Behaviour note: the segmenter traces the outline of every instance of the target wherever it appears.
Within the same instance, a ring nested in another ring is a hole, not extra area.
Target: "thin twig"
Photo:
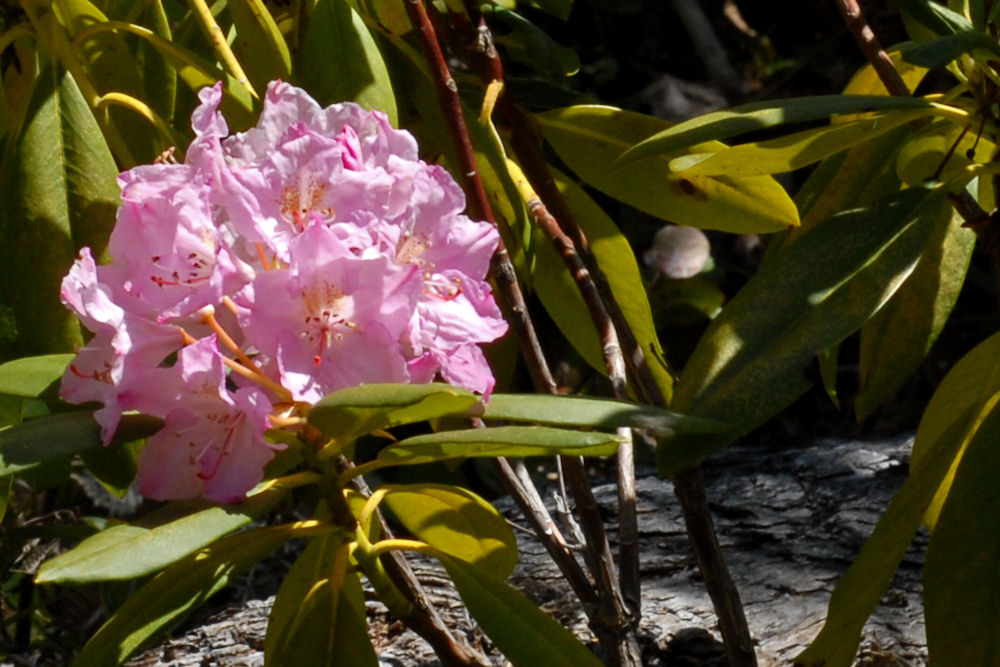
[[[836,0],[837,7],[841,12],[847,26],[862,52],[873,67],[890,95],[909,96],[911,92],[899,73],[891,59],[881,45],[874,32],[868,23],[857,0]]]
[[[506,95],[502,95],[497,104],[498,115],[505,126],[511,130],[511,145],[528,179],[561,226],[572,238],[575,246],[590,268],[590,273],[611,316],[622,343],[628,351],[627,359],[642,397],[649,403],[665,406],[666,402],[651,374],[642,349],[637,343],[592,255],[585,235],[573,218],[552,177],[546,161],[536,141],[525,130],[531,126],[530,119]],[[684,513],[687,532],[716,611],[731,664],[735,666],[756,665],[751,637],[737,589],[728,570],[716,536],[699,468],[679,473],[674,479],[676,492]],[[621,461],[619,481],[622,576],[627,597],[639,603],[638,566],[632,569],[626,563],[637,563],[637,531],[629,516],[634,517],[634,481],[620,475],[622,468],[632,467]],[[503,80],[502,64],[493,48],[488,29],[480,16],[475,41],[480,58],[483,80]]]

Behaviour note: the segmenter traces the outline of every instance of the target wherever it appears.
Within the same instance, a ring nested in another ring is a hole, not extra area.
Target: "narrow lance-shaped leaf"
[[[859,364],[860,389],[854,403],[857,419],[862,422],[879,406],[892,397],[920,365],[944,326],[962,288],[975,242],[975,234],[962,226],[962,219],[945,202],[939,211],[937,221],[917,266],[890,301],[862,327]]]
[[[901,50],[901,55],[904,60],[911,64],[929,68],[943,67],[963,55],[969,53],[974,54],[978,53],[995,60],[1000,60],[1000,47],[994,38],[984,33],[971,31],[940,37],[932,40],[905,45]]]
[[[666,399],[671,397],[673,379],[661,361],[664,356],[653,321],[650,305],[633,251],[628,241],[609,217],[586,193],[563,174],[553,169],[554,180],[576,221],[587,237],[593,254],[606,278],[611,291],[634,335],[638,346],[644,351],[651,372]],[[580,354],[598,371],[607,374],[607,368],[602,345],[578,286],[562,258],[536,225],[533,230],[535,257],[532,281],[540,300],[563,334]]]
[[[995,665],[1000,661],[1000,637],[996,631],[1000,615],[1000,521],[1000,486],[996,483],[1000,470],[1000,410],[995,407],[979,427],[963,453],[946,500],[929,542],[923,574],[926,629],[930,664]]]
[[[377,667],[378,660],[368,636],[364,594],[357,574],[347,569],[348,546],[342,534],[334,533],[313,538],[295,562],[283,581],[270,614],[264,647],[266,666],[301,665],[339,667]]]
[[[493,394],[485,407],[474,407],[468,412],[487,420],[501,420],[526,421],[565,426],[576,426],[611,429],[624,427],[650,430],[659,434],[674,433],[721,433],[729,428],[725,424],[687,416],[677,412],[652,406],[602,398],[527,394]]]
[[[90,245],[98,257],[106,244],[118,204],[117,167],[92,114],[71,76],[49,64],[40,72],[23,127],[15,144],[4,190],[6,194],[0,228],[3,301],[11,306],[19,335],[21,354],[69,352],[83,341],[76,318],[59,302],[60,283],[75,259],[78,246]]]
[[[775,139],[729,147],[713,153],[688,155],[671,160],[670,168],[685,175],[734,175],[747,176],[788,172],[808,165],[848,149],[857,144],[870,141],[878,137],[927,114],[926,109],[886,114],[799,132]]]
[[[459,487],[436,484],[411,484],[407,485],[383,485],[379,490],[385,492],[383,502],[413,536],[440,551],[489,572],[496,577],[504,579],[512,573],[518,561],[517,542],[505,518],[490,504],[471,491]]]
[[[103,581],[132,579],[154,573],[224,536],[246,525],[275,505],[288,490],[279,486],[255,495],[243,503],[225,507],[213,506],[200,508],[178,503],[133,524],[114,525],[88,538],[71,550],[45,562],[36,576],[36,583],[72,583],[77,584]],[[191,512],[177,517],[183,511]]]
[[[397,122],[395,99],[387,69],[377,45],[360,15],[348,3],[337,0],[317,0],[309,11],[306,34],[299,55],[297,70],[300,84],[322,105],[349,100],[353,100],[368,108],[386,113],[393,124]]]
[[[915,266],[945,194],[940,190],[911,189],[902,192],[868,208],[844,212],[808,230],[791,245],[772,256],[711,324],[693,353],[678,384],[672,408],[682,412],[734,424],[734,432],[724,437],[689,435],[662,441],[656,453],[661,474],[671,474],[731,442],[734,438],[771,418],[810,387],[803,370],[816,354],[851,334],[888,300]]]
[[[616,451],[620,441],[617,436],[605,433],[571,431],[546,427],[508,427],[443,432],[412,437],[384,448],[379,453],[376,460],[381,465],[412,465],[459,458],[508,456],[513,457],[564,455],[591,456],[609,456]]]
[[[0,393],[30,398],[38,397],[51,385],[59,380],[73,357],[71,354],[56,354],[18,359],[0,365]]]
[[[79,43],[79,55],[85,62],[87,74],[98,93],[119,92],[143,100],[147,97],[140,73],[140,67],[123,35],[106,30]],[[163,149],[163,138],[152,128],[147,120],[130,110],[114,106],[108,110],[110,119],[121,135],[126,144],[131,157],[138,162],[152,161]],[[52,5],[60,22],[73,37],[82,29],[94,24],[107,22],[108,18],[99,8],[87,0],[60,0]]]
[[[375,384],[346,388],[324,397],[310,409],[308,420],[330,438],[339,439],[353,437],[374,431],[458,413],[468,409],[479,400],[477,396],[466,390],[443,383],[421,384]]]
[[[767,176],[741,177],[688,176],[670,171],[669,159],[675,155],[658,155],[634,164],[615,165],[615,160],[632,145],[671,126],[667,121],[611,107],[593,106],[574,106],[537,115],[545,136],[564,162],[582,179],[602,192],[650,214],[679,224],[738,233],[765,233],[779,231],[798,224],[798,213],[786,192],[774,179]],[[714,152],[726,147],[718,142],[695,146],[695,152]]]
[[[833,667],[850,666],[860,643],[862,628],[884,594],[933,497],[969,440],[974,437],[978,426],[1000,388],[1000,335],[995,335],[975,348],[953,367],[930,401],[919,426],[910,465],[910,476],[893,499],[862,551],[838,582],[832,595],[824,627],[807,649],[796,658],[796,663],[806,665],[823,664]]]
[[[78,667],[100,667],[117,665],[124,661],[149,638],[172,627],[245,570],[293,538],[332,532],[332,527],[305,522],[252,530],[228,537],[179,561],[146,584],[130,597],[87,643],[72,664]]]
[[[894,96],[832,95],[769,101],[744,105],[728,110],[709,113],[684,122],[643,139],[620,156],[619,168],[642,158],[672,153],[709,141],[719,140],[774,126],[827,119],[836,114],[866,113],[903,110],[922,110],[930,113],[938,107],[925,99]]]
[[[264,91],[268,82],[278,79],[287,80],[291,73],[291,60],[287,44],[269,11],[261,0],[228,0],[228,6],[236,32],[233,48],[250,81],[256,90]]]
[[[547,667],[599,667],[602,663],[564,627],[539,609],[528,599],[491,573],[457,559],[438,553],[437,557],[445,567],[469,612],[484,631],[513,665],[520,667],[543,665]]]

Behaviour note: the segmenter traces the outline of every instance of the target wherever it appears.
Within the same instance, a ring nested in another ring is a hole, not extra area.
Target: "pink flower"
[[[268,418],[272,405],[261,390],[249,386],[231,393],[226,387],[224,365],[214,336],[203,339],[181,350],[175,368],[180,383],[172,401],[163,401],[172,408],[166,415],[164,427],[150,438],[140,453],[137,486],[140,493],[154,499],[181,499],[202,496],[220,503],[236,502],[245,498],[246,491],[262,479],[264,465],[273,458],[275,448],[267,443],[263,435],[269,424]],[[159,387],[161,394],[170,393],[169,388]]]
[[[392,127],[384,115],[348,102],[322,108],[303,91],[280,81],[269,85],[257,126],[232,136],[220,109],[222,85],[202,90],[191,121],[195,136],[183,162],[137,167],[121,175],[122,203],[109,247],[113,263],[98,268],[86,250],[63,283],[63,300],[95,335],[79,352],[63,382],[62,393],[69,402],[103,402],[96,416],[108,441],[124,410],[138,410],[165,419],[165,427],[149,439],[140,456],[137,485],[142,493],[156,499],[204,497],[221,502],[239,500],[260,479],[274,449],[263,437],[276,402],[285,416],[301,415],[309,404],[340,388],[374,382],[429,382],[438,377],[489,397],[495,380],[479,345],[500,338],[506,330],[485,277],[499,238],[493,226],[466,218],[464,194],[445,169],[420,161],[412,135]]]

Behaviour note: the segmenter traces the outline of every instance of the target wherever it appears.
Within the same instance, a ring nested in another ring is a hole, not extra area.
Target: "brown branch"
[[[842,15],[848,28],[855,39],[860,49],[872,66],[890,95],[903,96],[910,96],[911,92],[903,80],[891,59],[881,45],[874,32],[868,23],[857,0],[836,0],[836,4]]]
[[[504,94],[498,101],[497,112],[502,124],[511,130],[511,145],[529,181],[565,232],[571,236],[575,246],[589,267],[589,272],[611,317],[623,345],[628,352],[627,359],[641,395],[649,403],[665,407],[666,403],[650,371],[643,351],[635,339],[590,251],[586,236],[575,221],[556,185],[538,143],[526,130],[532,126],[531,119]],[[756,665],[752,642],[737,588],[732,580],[716,537],[699,468],[678,473],[674,480],[677,495],[684,512],[687,532],[716,611],[731,664],[735,666]],[[634,477],[629,484],[629,474],[621,475],[621,469],[631,470],[631,462],[627,460],[630,449],[619,463],[619,478],[622,579],[628,601],[638,606],[639,592],[637,537],[634,509]],[[470,15],[480,18],[475,40],[482,79],[503,81],[503,67],[488,36],[489,32],[481,17],[471,11],[473,2],[466,2]]]

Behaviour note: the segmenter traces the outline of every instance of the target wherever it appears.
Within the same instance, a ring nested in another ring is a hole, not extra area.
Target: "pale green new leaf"
[[[59,380],[73,358],[73,354],[55,354],[18,359],[0,365],[0,394],[5,394],[30,398],[35,398],[39,396],[51,385]]]
[[[253,496],[244,503],[224,507],[212,506],[202,508],[179,505],[131,524],[118,524],[87,538],[73,549],[43,563],[36,577],[36,583],[81,583],[132,579],[154,573],[243,526],[270,509],[288,490],[278,486]],[[191,512],[178,517],[177,512]]]
[[[855,401],[855,410],[858,421],[863,421],[879,406],[892,397],[920,365],[944,326],[961,290],[975,243],[975,233],[963,227],[963,221],[948,203],[943,203],[933,232],[928,236],[926,247],[914,271],[887,304],[862,327],[859,364],[860,388]]]
[[[76,667],[109,667],[122,663],[147,640],[177,623],[242,572],[293,538],[317,535],[333,531],[332,526],[289,524],[247,531],[223,539],[175,563],[133,594],[95,634],[72,663]]]
[[[927,115],[927,110],[900,112],[859,119],[795,133],[771,140],[743,144],[723,149],[714,153],[683,156],[670,161],[670,168],[685,175],[721,175],[748,176],[788,172],[808,165],[848,149],[855,145],[870,141],[900,126]]]
[[[23,126],[15,143],[6,176],[4,205],[0,211],[0,264],[3,268],[0,286],[4,294],[0,301],[9,304],[14,314],[22,355],[71,351],[83,342],[76,318],[59,301],[60,284],[77,255],[76,248],[88,245],[99,258],[112,228],[119,197],[116,181],[118,170],[92,113],[71,76],[49,64],[39,74]]]
[[[537,115],[544,134],[561,158],[582,179],[599,190],[647,213],[683,225],[741,233],[765,233],[779,231],[798,224],[798,213],[784,189],[769,176],[737,177],[688,176],[670,171],[669,160],[676,155],[659,155],[632,164],[614,165],[615,161],[629,147],[671,126],[668,122],[652,117],[611,107],[593,106],[574,106]],[[726,147],[720,143],[709,143],[694,147],[695,152],[714,152]]]
[[[469,612],[485,633],[515,667],[599,667],[603,664],[564,627],[539,609],[536,605],[492,573],[441,553],[436,555],[446,569]]]
[[[361,16],[348,3],[341,0],[317,0],[309,11],[306,32],[296,63],[297,80],[322,105],[352,100],[367,108],[384,112],[393,124],[397,124],[397,110],[390,79],[379,49]]]
[[[228,0],[228,6],[236,31],[236,36],[232,46],[251,83],[261,95],[269,82],[277,79],[288,80],[291,75],[291,59],[288,47],[270,12],[261,0]]]
[[[507,426],[492,428],[442,432],[413,437],[388,446],[380,451],[376,460],[380,465],[412,465],[460,458],[505,456],[514,457],[565,455],[590,456],[608,456],[615,453],[621,440],[615,435],[605,433],[572,431],[547,427],[523,427]]]
[[[926,113],[933,113],[939,106],[925,99],[894,96],[831,95],[766,101],[702,115],[642,139],[619,157],[620,168],[639,159],[678,152],[704,142],[719,140],[771,127],[809,121],[825,120],[834,115],[906,110],[920,110]]]
[[[778,413],[810,387],[803,370],[819,352],[847,337],[885,303],[915,267],[944,195],[941,190],[909,189],[867,208],[847,211],[807,230],[795,242],[773,255],[724,309],[699,341],[678,384],[672,408],[680,412],[734,424],[734,432],[724,437],[684,435],[662,441],[656,453],[661,474],[671,474],[709,454]]]
[[[518,561],[517,542],[505,518],[490,504],[471,491],[459,487],[436,484],[411,484],[407,485],[384,485],[378,489],[386,493],[383,501],[411,535],[440,551],[477,567],[500,579],[506,579],[513,571]]]

